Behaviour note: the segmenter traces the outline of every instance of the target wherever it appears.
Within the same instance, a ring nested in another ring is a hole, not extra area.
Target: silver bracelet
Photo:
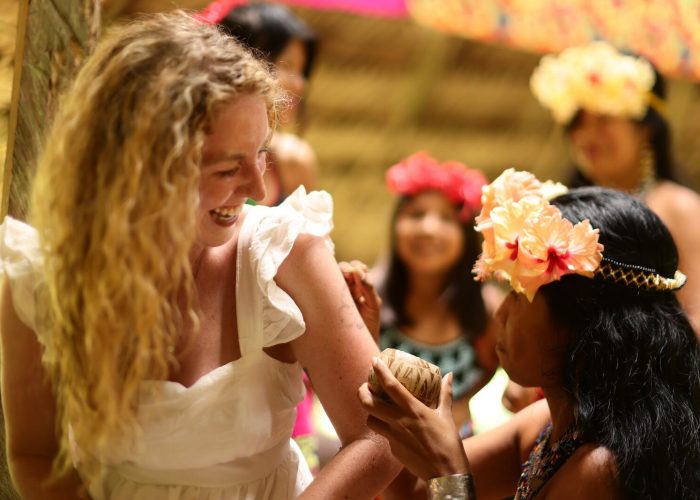
[[[456,474],[454,475],[444,476],[433,478],[427,481],[428,491],[428,500],[476,500],[476,496],[473,479],[471,474]]]

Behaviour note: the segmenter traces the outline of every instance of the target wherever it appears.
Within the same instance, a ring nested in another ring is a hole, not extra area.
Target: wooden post
[[[18,40],[24,40],[24,34],[26,30],[27,2],[18,0],[11,0],[9,8],[1,13],[2,19],[0,23],[3,32],[2,46],[0,46],[0,79],[0,93],[0,121],[0,162],[0,166],[4,166],[3,172],[0,176],[0,191],[1,195],[0,210],[0,216],[4,217],[7,211],[11,168],[10,169],[13,143],[9,138],[14,136],[14,132],[16,125],[19,73],[13,69],[21,66],[21,61],[17,63],[17,58],[23,54],[23,47],[18,46]]]
[[[15,73],[7,158],[3,179],[3,204],[7,198],[7,211],[11,216],[21,219],[26,217],[31,183],[39,150],[57,103],[59,95],[96,43],[100,24],[100,0],[85,0],[73,1],[51,0],[34,1],[20,0],[20,14],[23,18],[18,34]],[[4,194],[9,189],[8,196]]]

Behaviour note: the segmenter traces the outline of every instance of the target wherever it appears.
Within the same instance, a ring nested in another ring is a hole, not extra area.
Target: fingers
[[[367,265],[362,262],[357,260],[355,260],[348,262],[344,261],[339,263],[339,266],[344,275],[353,275],[358,282],[368,286],[372,286],[368,278],[369,270]]]
[[[453,373],[450,372],[442,378],[441,389],[437,411],[442,416],[452,416],[452,405],[453,401],[452,397],[453,377]]]
[[[384,362],[376,356],[373,360],[373,368],[378,380],[389,397],[396,405],[405,410],[413,411],[414,405],[422,405],[422,403],[415,398],[394,376]]]
[[[368,412],[369,415],[379,420],[386,422],[392,422],[397,420],[400,416],[398,409],[394,406],[384,401],[377,397],[371,392],[367,383],[363,383],[358,390],[358,397],[364,410]]]
[[[381,301],[373,285],[369,279],[369,271],[367,266],[363,262],[356,260],[349,262],[344,261],[339,263],[339,267],[347,283],[354,301],[358,307],[365,305],[372,309],[378,309],[381,305]]]

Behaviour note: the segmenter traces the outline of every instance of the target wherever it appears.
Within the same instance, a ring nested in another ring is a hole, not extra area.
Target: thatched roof
[[[309,88],[308,107],[309,121],[304,134],[317,152],[321,166],[320,186],[333,194],[336,205],[336,229],[334,233],[339,259],[359,258],[372,262],[386,243],[388,216],[394,203],[383,184],[383,172],[390,164],[422,148],[442,160],[454,159],[484,170],[491,178],[510,165],[531,170],[544,177],[562,179],[568,175],[569,162],[562,133],[530,94],[528,83],[531,72],[538,60],[538,55],[451,37],[408,21],[371,18],[335,12],[295,9],[314,28],[320,39],[318,63]],[[691,82],[675,80],[670,82],[669,110],[673,129],[676,156],[682,168],[680,173],[689,185],[700,189],[700,144],[696,117],[700,115],[700,86]],[[110,20],[139,13],[171,9],[175,6],[196,9],[206,4],[206,0],[103,0],[106,19]]]

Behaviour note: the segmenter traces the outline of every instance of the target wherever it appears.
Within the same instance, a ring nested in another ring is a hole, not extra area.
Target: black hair
[[[621,486],[626,497],[632,499],[700,499],[700,346],[693,330],[674,293],[669,291],[649,291],[614,283],[599,277],[592,279],[576,275],[569,275],[541,288],[555,320],[566,327],[573,334],[563,376],[563,384],[575,404],[577,424],[588,441],[602,445],[613,452],[617,461]],[[603,188],[590,187],[572,190],[552,201],[573,224],[587,218],[599,230],[604,257],[628,264],[651,268],[664,277],[673,277],[678,265],[678,253],[670,233],[658,217],[635,198],[620,192]]]
[[[649,143],[654,157],[655,172],[656,178],[672,181],[677,181],[677,177],[674,171],[674,162],[672,153],[671,134],[670,126],[665,116],[652,106],[648,106],[646,113],[637,123],[648,128],[650,135]],[[649,63],[654,71],[655,81],[651,91],[661,102],[665,102],[667,93],[665,79],[654,66]],[[594,184],[587,176],[577,168],[568,184],[573,187],[590,186]],[[566,131],[570,132],[575,129],[580,119],[581,113],[580,110],[566,126]]]
[[[226,31],[247,46],[261,53],[268,62],[274,63],[292,40],[297,39],[303,43],[306,49],[306,60],[303,74],[308,80],[312,72],[316,49],[316,37],[310,27],[283,5],[263,3],[250,3],[232,9],[219,23]]]
[[[481,292],[481,284],[474,280],[471,270],[480,251],[480,241],[474,227],[473,217],[469,222],[460,221],[463,238],[463,250],[458,260],[448,273],[443,296],[451,312],[457,316],[463,334],[471,340],[475,340],[485,330],[487,322],[487,312]],[[399,257],[396,250],[396,222],[400,212],[412,197],[403,195],[399,200],[391,218],[390,254],[387,275],[379,290],[383,301],[383,327],[408,325],[412,323],[405,310],[405,304],[409,288],[409,273],[405,263]],[[462,205],[456,205],[454,210],[461,211]]]

